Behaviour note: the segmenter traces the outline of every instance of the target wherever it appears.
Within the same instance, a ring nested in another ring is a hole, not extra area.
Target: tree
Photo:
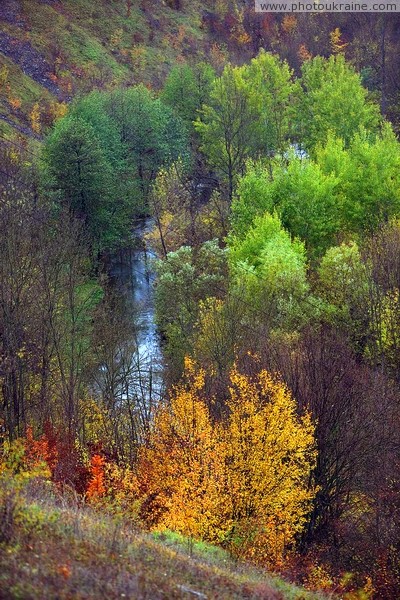
[[[337,192],[339,180],[334,173],[324,173],[317,163],[309,159],[291,154],[288,158],[288,164],[277,161],[267,166],[264,162],[248,163],[246,173],[239,181],[237,193],[232,206],[232,225],[236,236],[243,238],[256,217],[268,212],[276,212],[280,216],[283,225],[292,235],[304,240],[310,256],[317,257],[333,243],[340,230],[341,222],[341,200]]]
[[[226,285],[227,264],[225,251],[219,248],[215,241],[209,241],[196,249],[187,246],[183,246],[175,252],[169,252],[164,260],[157,263],[157,273],[158,277],[155,291],[156,307],[156,319],[161,330],[166,336],[168,341],[165,350],[166,357],[169,362],[170,372],[174,380],[181,374],[184,356],[191,351],[193,342],[192,338],[199,311],[199,301],[211,297],[219,297],[224,293]]]
[[[332,175],[338,177],[337,194],[340,200],[342,215],[342,222],[341,229],[353,231],[363,236],[376,230],[379,226],[400,213],[400,194],[399,189],[400,175],[400,145],[390,125],[385,123],[380,134],[372,137],[364,130],[357,133],[346,148],[343,141],[329,136],[325,144],[319,146],[316,151],[318,163],[325,174]]]
[[[193,66],[187,64],[176,65],[172,68],[167,77],[160,98],[162,102],[174,109],[177,114],[185,123],[190,131],[193,127],[193,121],[195,121],[203,105],[208,103],[211,88],[215,75],[213,68],[206,63],[201,62]]]
[[[369,297],[371,282],[371,268],[363,262],[358,246],[354,241],[338,246],[329,248],[321,260],[318,270],[318,290],[328,305],[325,311],[325,318],[333,325],[342,330],[347,332],[350,338],[359,352],[363,353],[371,335]]]
[[[281,381],[263,370],[252,380],[233,368],[230,377],[230,397],[228,401],[229,417],[221,435],[224,441],[225,462],[228,466],[226,487],[228,491],[225,521],[230,520],[231,526],[226,535],[226,541],[230,544],[237,545],[236,552],[262,563],[266,561],[273,565],[279,564],[298,533],[302,531],[315,490],[307,484],[316,456],[314,449],[314,428],[309,414],[305,413],[300,419],[296,413],[296,404],[289,391]]]
[[[244,79],[242,69],[227,65],[221,76],[215,79],[212,86],[209,103],[203,106],[200,118],[194,123],[201,139],[201,149],[207,157],[212,167],[216,168],[227,183],[228,188],[227,193],[230,202],[232,200],[234,187],[238,177],[244,169],[245,159],[251,156],[256,128],[257,113],[251,101],[247,83]]]
[[[275,205],[275,200],[272,193],[273,189],[270,172],[263,160],[255,161],[248,160],[246,164],[246,170],[243,176],[239,179],[235,195],[232,202],[231,217],[232,232],[236,238],[244,238],[251,226],[256,216],[261,216],[266,213],[273,213]]]
[[[187,358],[185,363],[188,385],[179,385],[173,390],[170,402],[159,407],[152,427],[148,446],[141,450],[139,461],[139,484],[145,495],[144,503],[147,522],[159,528],[170,528],[187,536],[217,541],[218,535],[219,506],[222,500],[218,496],[218,480],[222,465],[218,452],[217,441],[207,408],[202,398],[205,375],[203,371],[196,371],[192,362]]]
[[[368,99],[368,93],[361,83],[361,78],[345,60],[341,54],[325,59],[319,56],[303,63],[298,96],[294,112],[294,118],[295,136],[298,143],[313,155],[317,144],[323,144],[330,132],[342,139],[347,147],[353,137],[362,127],[371,132],[376,132],[379,124],[379,108]]]
[[[292,79],[293,74],[286,61],[281,61],[278,56],[261,50],[257,57],[251,60],[250,65],[243,67],[243,75],[249,87],[252,101],[256,107],[258,115],[257,139],[255,143],[258,144],[259,152],[263,155],[270,157],[284,149],[288,141],[291,99],[296,87]]]
[[[266,214],[261,217],[256,217],[253,225],[242,240],[231,237],[229,245],[229,256],[232,274],[232,293],[245,293],[244,298],[251,314],[271,327],[282,326],[289,329],[304,311],[301,307],[302,303],[308,292],[308,284],[306,278],[306,257],[303,243],[296,239],[292,241],[289,234],[283,229],[279,218]]]
[[[278,564],[303,528],[310,503],[315,493],[308,485],[308,479],[315,460],[313,426],[308,413],[298,418],[294,401],[285,385],[262,370],[253,381],[233,368],[230,377],[230,387],[227,401],[228,415],[219,423],[213,425],[204,398],[205,372],[195,369],[191,361],[187,359],[185,373],[188,379],[187,384],[180,384],[172,390],[170,402],[160,407],[156,416],[147,447],[143,449],[139,464],[139,483],[145,495],[145,506],[149,523],[156,527],[169,527],[188,535],[222,543],[233,552],[262,563]]]
[[[160,168],[169,166],[179,159],[187,166],[190,162],[190,155],[187,131],[182,121],[170,108],[154,97],[150,91],[141,84],[125,90],[117,90],[105,95],[104,102],[106,111],[116,126],[121,143],[125,149],[127,161],[132,170],[131,174],[136,182],[136,193],[141,196],[142,202],[146,202],[150,187]]]
[[[69,209],[74,216],[82,220],[90,233],[93,242],[101,249],[114,241],[116,220],[111,202],[112,196],[111,186],[112,178],[112,172],[110,164],[107,160],[92,127],[80,118],[67,117],[57,122],[53,131],[47,139],[44,149],[44,158],[48,187],[56,194],[56,198],[61,204]]]

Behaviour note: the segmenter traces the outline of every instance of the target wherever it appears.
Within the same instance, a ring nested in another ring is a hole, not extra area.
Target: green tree
[[[206,63],[201,62],[193,66],[186,64],[179,64],[174,66],[169,73],[166,79],[160,98],[162,102],[174,109],[177,114],[185,123],[189,130],[193,128],[193,122],[198,117],[198,113],[204,104],[208,102],[212,83],[215,77],[215,73],[212,67]]]
[[[184,356],[192,349],[194,327],[199,315],[199,302],[209,297],[220,297],[225,290],[227,275],[226,252],[218,247],[217,241],[210,241],[195,249],[188,246],[183,246],[175,252],[169,252],[164,260],[157,262],[157,273],[158,277],[155,294],[156,302],[156,320],[161,330],[167,337],[166,355],[169,360],[172,374],[177,376],[181,374]]]
[[[108,94],[105,99],[106,111],[116,125],[120,139],[126,151],[126,158],[131,169],[131,175],[137,186],[136,193],[146,202],[150,186],[160,168],[171,165],[180,158],[185,164],[189,164],[190,158],[187,131],[182,121],[170,108],[154,97],[152,93],[142,85],[123,90],[117,90]]]
[[[324,313],[324,318],[337,329],[341,329],[352,339],[354,346],[362,353],[371,331],[370,322],[371,315],[370,298],[372,280],[369,266],[362,261],[358,246],[354,241],[347,244],[343,243],[339,246],[329,248],[322,259],[318,271],[318,291],[327,304]]]
[[[272,326],[290,328],[296,321],[302,312],[301,305],[308,292],[308,285],[306,277],[306,258],[304,244],[296,239],[292,241],[290,235],[283,229],[279,218],[267,214],[255,218],[253,225],[242,240],[231,237],[229,255],[232,273],[233,285],[233,293],[244,292],[244,300],[258,318]]]
[[[334,174],[339,180],[337,191],[342,199],[342,229],[353,231],[363,235],[376,229],[379,225],[400,214],[400,145],[390,125],[386,123],[381,133],[372,139],[364,129],[355,135],[346,149],[343,142],[330,136],[325,145],[317,148],[317,158],[322,170],[328,174]]]
[[[55,194],[56,199],[71,210],[73,215],[84,221],[94,244],[100,249],[112,245],[120,232],[118,225],[118,219],[112,205],[112,168],[103,151],[92,126],[79,118],[73,117],[66,117],[58,122],[45,143],[43,156],[44,160],[47,185]]]
[[[252,224],[255,217],[260,216],[267,212],[272,213],[274,209],[273,187],[270,172],[264,161],[249,161],[246,164],[246,170],[243,176],[239,179],[235,195],[232,202],[231,219],[232,230],[236,238],[243,238]]]
[[[303,63],[298,95],[294,113],[295,139],[312,155],[318,143],[323,144],[330,132],[341,138],[347,147],[355,133],[363,127],[372,132],[376,132],[379,124],[379,107],[371,102],[368,98],[368,91],[362,86],[360,77],[342,55],[336,55],[326,59],[320,56]]]
[[[256,130],[257,112],[251,100],[247,83],[244,78],[242,69],[227,65],[221,76],[215,79],[211,90],[209,103],[203,106],[200,118],[195,122],[195,126],[201,137],[201,149],[207,157],[211,166],[215,167],[227,184],[227,194],[230,201],[232,200],[234,187],[238,177],[244,170],[245,160],[252,155]]]
[[[333,173],[325,174],[316,162],[309,159],[302,159],[292,154],[288,164],[284,165],[279,162],[274,163],[271,176],[269,168],[262,162],[248,164],[246,174],[239,180],[238,193],[232,205],[232,222],[235,235],[243,238],[257,215],[275,211],[280,215],[283,225],[292,235],[300,238],[305,242],[311,256],[318,255],[333,243],[341,225],[341,206],[337,193],[338,179]]]
[[[258,56],[252,59],[249,65],[243,67],[244,77],[249,86],[251,99],[256,108],[258,115],[258,148],[261,154],[272,156],[278,151],[282,151],[287,143],[289,131],[290,105],[291,98],[296,88],[292,78],[293,73],[286,61],[281,61],[278,56],[261,50]]]

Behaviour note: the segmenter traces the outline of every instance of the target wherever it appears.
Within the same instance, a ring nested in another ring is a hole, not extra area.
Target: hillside
[[[35,103],[39,103],[42,126],[49,125],[60,110],[60,106],[77,94],[98,87],[113,87],[141,82],[156,87],[170,67],[183,55],[187,58],[201,55],[206,48],[208,37],[202,26],[202,15],[205,5],[199,2],[186,3],[183,11],[176,11],[163,2],[127,2],[123,0],[94,3],[90,0],[5,0],[0,5],[0,116],[7,131],[10,126],[26,135],[28,129],[32,130],[31,115]]]
[[[10,490],[2,498],[0,513],[0,598],[9,600],[19,598],[42,599],[82,599],[119,598],[152,599],[188,599],[192,598],[230,600],[240,599],[269,600],[316,600],[323,597],[298,588],[243,564],[234,563],[224,551],[209,545],[195,543],[191,557],[184,539],[168,533],[155,537],[141,532],[128,523],[81,505],[60,496],[56,490],[35,482],[23,499],[18,501]]]

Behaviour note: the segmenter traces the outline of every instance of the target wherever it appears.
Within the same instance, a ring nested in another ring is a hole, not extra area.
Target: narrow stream
[[[134,346],[135,350],[132,356],[132,371],[135,375],[131,380],[131,388],[126,390],[124,395],[140,395],[149,398],[149,402],[153,403],[162,392],[162,380],[163,360],[160,341],[155,322],[154,287],[155,276],[152,267],[152,261],[156,256],[145,240],[145,236],[151,229],[153,225],[152,219],[148,217],[138,222],[133,229],[134,244],[132,248],[122,252],[113,260],[110,274],[116,283],[116,288],[126,295],[127,303],[127,309],[135,326]]]

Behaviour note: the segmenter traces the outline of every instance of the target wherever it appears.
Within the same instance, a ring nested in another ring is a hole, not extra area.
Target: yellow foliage
[[[173,392],[170,403],[162,406],[156,416],[149,446],[142,451],[140,457],[139,480],[146,483],[147,497],[156,496],[153,508],[160,513],[152,516],[158,528],[172,529],[189,536],[206,538],[214,540],[218,517],[215,510],[220,504],[217,481],[221,470],[217,449],[217,444],[207,407],[199,395],[204,386],[204,371],[195,372],[192,361],[186,359],[185,368],[189,381],[188,386],[178,386]]]
[[[284,32],[290,34],[296,29],[297,25],[297,19],[295,15],[286,14],[283,19],[282,24],[282,28]]]
[[[140,454],[138,478],[144,497],[148,523],[154,527],[172,529],[186,535],[224,543],[232,551],[259,562],[277,564],[282,560],[287,549],[304,525],[307,512],[315,491],[308,486],[310,471],[315,461],[314,430],[309,414],[298,419],[294,401],[284,384],[263,371],[253,381],[233,368],[230,377],[230,396],[227,402],[229,417],[219,424],[214,424],[203,396],[205,377],[204,371],[196,369],[192,361],[187,358],[185,367],[188,383],[173,389],[169,403],[162,406],[156,415],[148,446]]]
[[[338,54],[343,53],[348,45],[348,43],[345,43],[342,39],[342,34],[339,28],[335,28],[331,33],[330,31],[330,39],[331,49],[334,54]]]
[[[10,107],[15,111],[20,109],[22,105],[22,102],[20,98],[16,97],[10,97],[9,100]]]
[[[64,102],[52,102],[50,106],[50,108],[51,118],[53,123],[62,118],[67,114],[68,108],[67,104]]]
[[[303,44],[301,44],[297,53],[299,58],[302,62],[307,62],[305,61],[311,60],[312,56],[310,52],[308,51],[307,47]]]
[[[0,88],[1,88],[5,87],[8,83],[9,74],[9,70],[7,66],[5,65],[3,65],[0,70]]]
[[[40,106],[38,102],[36,102],[33,106],[31,111],[29,115],[32,130],[36,133],[39,134],[41,130],[41,123],[40,119],[41,115],[41,111]]]
[[[94,444],[108,440],[109,418],[105,409],[97,402],[92,398],[86,398],[79,402],[79,413],[81,416],[86,440]]]
[[[253,382],[234,368],[231,374],[230,398],[228,405],[230,412],[229,422],[221,428],[220,437],[224,438],[225,460],[229,467],[228,493],[225,505],[235,524],[233,532],[244,554],[263,562],[279,563],[284,557],[285,550],[304,526],[307,512],[315,491],[307,486],[308,476],[317,456],[314,447],[314,428],[309,414],[297,418],[295,402],[285,385],[265,371],[261,371]],[[239,534],[243,528],[244,535]]]

